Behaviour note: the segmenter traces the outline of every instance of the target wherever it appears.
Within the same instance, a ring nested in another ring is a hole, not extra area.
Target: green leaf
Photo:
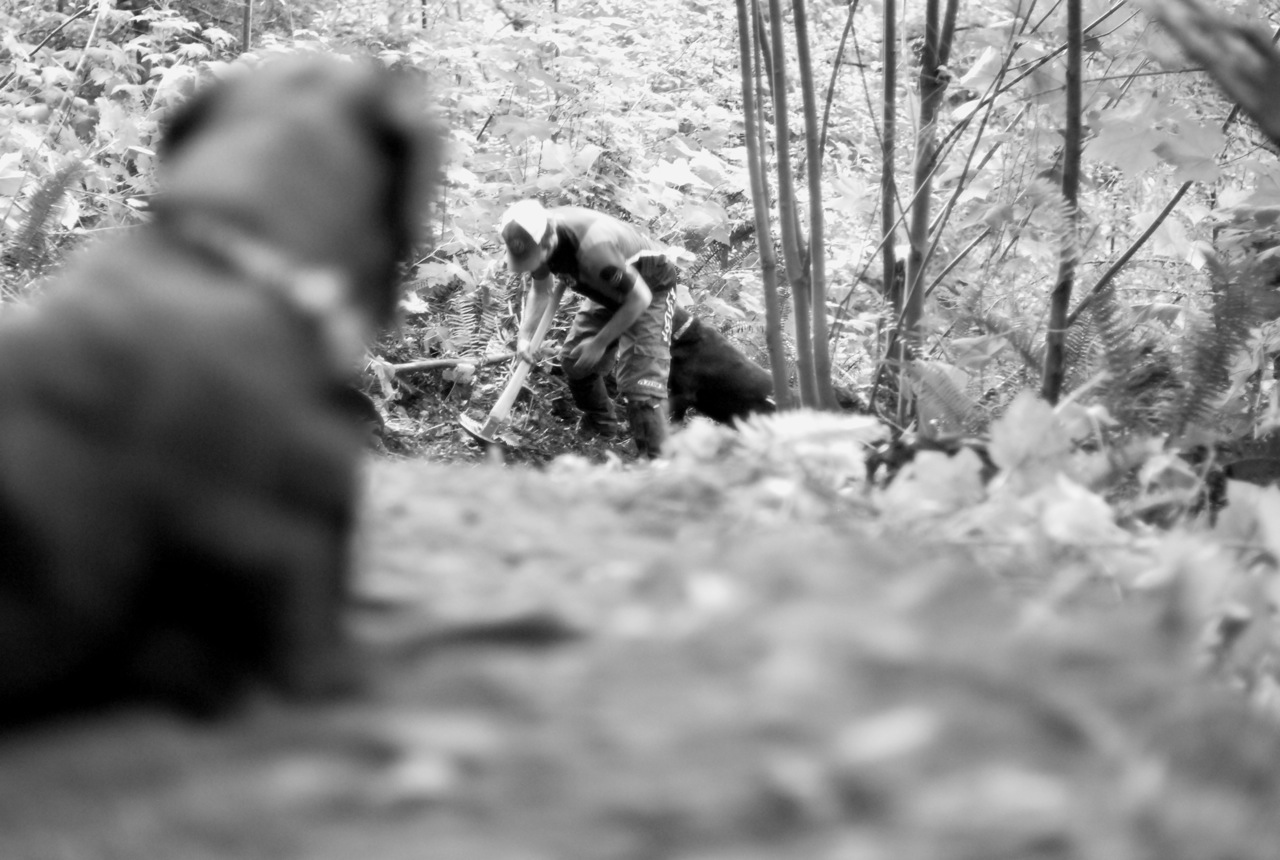
[[[696,189],[709,190],[710,186],[704,180],[691,170],[689,163],[686,159],[678,159],[673,161],[664,161],[657,164],[650,170],[649,175],[650,179],[678,188],[688,186]]]
[[[214,27],[209,27],[204,30],[202,34],[203,38],[222,47],[229,45],[237,41],[237,37],[222,28]]]
[[[977,504],[984,498],[985,490],[981,475],[983,464],[977,454],[971,449],[963,448],[953,456],[937,451],[920,450],[911,462],[907,464],[884,492],[878,502],[881,512],[890,522],[907,521],[953,513]]]
[[[1002,53],[991,47],[987,47],[983,52],[980,58],[970,66],[969,70],[962,76],[960,83],[964,88],[983,92],[988,90],[997,78],[1003,63]]]
[[[0,154],[0,195],[7,197],[17,196],[28,176],[28,171],[22,168],[22,153],[17,151]]]
[[[983,335],[976,337],[955,339],[950,344],[952,361],[956,366],[969,370],[981,369],[994,360],[1008,345],[1008,339],[1002,335]]]
[[[517,145],[529,138],[540,140],[550,140],[558,129],[556,124],[546,120],[529,119],[511,114],[507,114],[496,118],[493,124],[493,134],[506,137],[513,145]]]
[[[1165,161],[1175,167],[1175,179],[1180,182],[1191,181],[1211,182],[1217,179],[1221,172],[1215,159],[1225,144],[1225,137],[1216,129],[1187,122],[1180,125],[1177,134],[1169,136],[1155,146],[1154,152]]]
[[[1023,391],[1014,400],[1004,415],[992,425],[989,453],[993,461],[1002,472],[1025,475],[1032,484],[1038,484],[1062,468],[1071,449],[1071,440],[1049,404],[1030,391]]]
[[[1059,543],[1074,546],[1120,542],[1124,540],[1124,533],[1115,523],[1112,509],[1103,498],[1058,473],[1053,482],[1040,491],[1036,499],[1042,505],[1040,519],[1045,534]]]
[[[1160,162],[1155,150],[1168,136],[1141,118],[1116,118],[1104,117],[1097,121],[1098,134],[1085,148],[1085,159],[1107,162],[1127,173],[1133,174],[1152,169]]]

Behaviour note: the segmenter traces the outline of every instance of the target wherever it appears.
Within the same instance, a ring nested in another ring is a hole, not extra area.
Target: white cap
[[[507,249],[508,265],[513,272],[525,272],[534,270],[542,263],[541,248],[547,239],[550,227],[548,213],[539,201],[532,199],[523,199],[509,206],[501,218],[499,229]]]

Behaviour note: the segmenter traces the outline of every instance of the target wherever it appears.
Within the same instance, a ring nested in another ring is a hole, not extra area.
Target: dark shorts
[[[636,322],[607,350],[601,362],[588,376],[607,374],[611,369],[615,369],[619,392],[631,402],[643,400],[665,400],[671,364],[670,345],[673,315],[676,309],[674,289],[663,289],[656,292],[649,306]],[[568,354],[579,344],[598,333],[613,315],[615,311],[589,299],[584,299],[575,317],[561,352],[561,359],[567,375],[574,376]]]

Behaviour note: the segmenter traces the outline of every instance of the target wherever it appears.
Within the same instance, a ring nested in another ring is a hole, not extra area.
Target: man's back
[[[633,284],[627,265],[641,252],[662,253],[662,247],[633,227],[611,216],[580,207],[566,206],[550,210],[556,226],[557,246],[545,264],[550,273],[571,277],[575,282],[573,289],[608,307],[618,307]],[[650,289],[661,289],[671,284],[650,284]]]

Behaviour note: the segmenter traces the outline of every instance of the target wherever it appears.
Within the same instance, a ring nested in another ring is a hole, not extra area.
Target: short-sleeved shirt
[[[611,309],[619,308],[634,286],[636,269],[640,271],[650,289],[655,295],[675,286],[675,266],[666,261],[661,246],[629,225],[613,217],[580,207],[557,207],[549,210],[555,224],[557,243],[555,250],[541,267],[531,273],[535,279],[545,279],[550,273],[571,278],[571,289]]]

